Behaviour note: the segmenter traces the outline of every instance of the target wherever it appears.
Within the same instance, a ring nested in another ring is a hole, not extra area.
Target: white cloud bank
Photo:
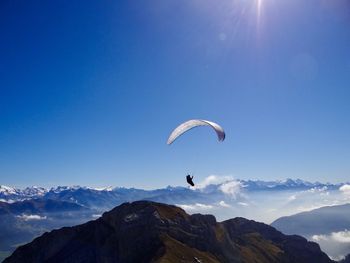
[[[203,190],[207,187],[211,185],[216,185],[218,190],[234,199],[239,195],[243,186],[241,182],[236,180],[231,176],[223,176],[211,175],[207,177],[206,177],[203,182],[196,184],[198,185],[194,188],[196,189]]]
[[[344,231],[336,232],[332,233],[332,239],[338,242],[343,243],[350,243],[350,231],[346,230]]]
[[[92,214],[92,218],[98,218],[102,216],[102,214]]]
[[[222,201],[219,202],[219,205],[222,207],[228,208],[232,206],[226,203],[226,202],[222,200]]]
[[[202,203],[198,203],[189,205],[183,204],[176,204],[176,206],[178,206],[185,210],[186,211],[192,212],[195,211],[205,211],[210,210],[214,207],[212,205],[200,204]]]
[[[217,185],[234,180],[232,176],[223,176],[211,175],[207,177],[203,180],[203,182],[198,183],[196,187],[194,188],[199,189],[203,189],[210,185]]]
[[[44,220],[48,218],[46,216],[34,215],[28,215],[25,214],[17,216],[19,218],[25,221],[36,220]]]
[[[339,260],[343,258],[349,253],[350,237],[350,231],[345,229],[344,231],[334,232],[331,233],[326,235],[314,235],[310,238],[319,244],[322,250],[328,254],[331,258],[338,261]]]
[[[339,189],[339,191],[346,195],[349,195],[350,197],[350,185],[346,184],[342,185]]]
[[[232,198],[236,198],[239,194],[241,190],[242,186],[241,182],[237,181],[231,181],[229,182],[223,183],[219,188],[223,193],[228,195],[232,197]]]

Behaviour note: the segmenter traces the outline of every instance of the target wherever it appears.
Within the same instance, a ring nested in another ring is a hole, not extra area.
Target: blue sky
[[[203,1],[195,0],[165,1],[0,1],[0,183],[22,187],[29,185],[51,186],[76,184],[94,186],[118,186],[154,188],[169,185],[183,185],[186,172],[193,172],[198,181],[211,174],[232,176],[243,179],[259,179],[263,180],[291,178],[336,182],[349,180],[350,170],[350,24],[349,3],[345,0],[257,0]],[[170,146],[166,145],[167,136],[176,125],[191,118],[201,118],[216,121],[226,129],[227,137],[226,142],[218,143],[213,132],[205,128],[194,129]]]

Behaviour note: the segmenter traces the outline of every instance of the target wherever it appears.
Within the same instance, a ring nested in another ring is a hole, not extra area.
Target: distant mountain
[[[21,190],[14,188],[2,185],[0,185],[0,194],[3,196],[17,195],[20,194]]]
[[[73,203],[83,206],[102,211],[108,210],[115,206],[125,202],[130,202],[138,200],[148,200],[168,202],[168,203],[185,202],[189,201],[194,202],[203,200],[204,195],[207,201],[210,199],[208,195],[199,190],[193,190],[183,187],[168,187],[163,189],[149,190],[130,188],[113,188],[95,189],[93,188],[76,186],[72,187],[61,186],[53,188],[49,190],[42,191],[35,195],[35,191],[31,191],[32,195],[28,194],[30,187],[22,190],[2,186],[9,190],[0,195],[0,200],[6,201],[11,203],[15,201],[21,201],[29,199],[37,198],[62,201]],[[222,196],[224,194],[220,192]]]
[[[316,241],[326,253],[336,259],[340,259],[350,253],[350,208],[350,204],[344,204],[346,205],[329,206],[285,217],[282,217],[274,221],[271,225],[286,234],[296,234],[301,235],[312,241]],[[350,257],[348,257],[344,262],[349,262]]]
[[[181,262],[236,263],[240,262],[251,263],[255,262],[266,263],[282,262],[287,263],[329,263],[333,262],[322,252],[317,244],[298,236],[287,236],[267,225],[242,218],[237,218],[218,223],[214,216],[197,214],[189,215],[183,210],[177,207],[148,201],[140,201],[132,203],[126,203],[106,213],[99,219],[74,227],[67,227],[44,234],[27,245],[21,246],[8,258],[4,262],[115,262],[124,263],[141,262]]]
[[[251,180],[227,180],[226,182],[201,186],[191,190],[186,187],[169,187],[161,189],[151,190],[146,190],[131,188],[110,188],[112,187],[98,189],[78,186],[60,186],[49,189],[38,187],[28,187],[23,190],[2,185],[0,187],[0,201],[8,202],[21,201],[28,199],[38,198],[51,199],[72,202],[92,208],[111,208],[124,202],[133,201],[143,199],[147,200],[162,201],[164,197],[173,203],[183,201],[184,193],[190,200],[201,200],[203,193],[207,194],[222,196],[223,192],[222,187],[232,182],[238,183],[242,189],[249,192],[260,191],[274,191],[297,190],[304,190],[316,188],[339,189],[343,184],[320,183],[318,182],[312,183],[298,179],[288,179],[284,180],[271,181]]]
[[[98,208],[104,210],[114,206],[116,202],[118,205],[122,200],[122,198],[117,192],[113,191],[101,190],[97,190],[85,187],[72,187],[74,188],[66,187],[60,187],[53,189],[49,190],[44,197],[55,200],[61,200],[69,202],[77,203],[77,204],[92,208]]]
[[[342,231],[346,229],[350,229],[350,204],[343,205],[331,206],[324,207],[306,212],[299,213],[291,216],[282,217],[274,221],[271,225],[272,226],[286,234],[296,234],[306,236],[318,235],[323,234],[328,234],[332,232],[337,232]]]
[[[344,184],[335,184],[315,182],[313,183],[299,179],[287,179],[285,180],[268,181],[254,180],[240,181],[246,189],[250,190],[251,191],[270,191],[293,190],[305,190],[315,188],[319,188],[326,187],[330,190],[334,189],[338,189]]]
[[[32,214],[53,213],[60,213],[70,211],[78,211],[87,210],[88,208],[82,206],[74,203],[63,201],[47,199],[31,199],[12,203],[0,202],[0,215],[4,213],[10,213],[15,215],[24,214]]]
[[[32,199],[12,203],[0,202],[0,252],[9,252],[13,251],[18,244],[26,243],[45,232],[53,229],[65,226],[69,226],[85,222],[91,219],[94,211],[80,205],[64,201],[45,199]],[[1,260],[1,253],[0,254],[0,262]]]
[[[43,196],[48,192],[45,188],[33,186],[34,187],[28,187],[24,189],[19,189],[2,185],[0,185],[0,201],[10,202],[21,201],[27,199],[35,198],[39,198]]]

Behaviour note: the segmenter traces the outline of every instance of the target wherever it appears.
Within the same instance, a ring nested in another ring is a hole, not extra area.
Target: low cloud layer
[[[223,176],[211,175],[207,177],[203,180],[203,181],[197,184],[196,189],[203,189],[210,185],[217,185],[234,180],[235,179],[231,176]]]
[[[191,213],[195,211],[207,211],[212,209],[213,207],[212,205],[208,205],[199,203],[194,203],[196,204],[176,204],[176,206],[178,206],[185,210]]]
[[[350,231],[346,230],[342,231],[336,232],[333,232],[328,235],[313,235],[312,238],[315,241],[325,241],[330,240],[328,241],[333,241],[341,243],[350,243]]]
[[[312,235],[311,240],[316,242],[320,245],[321,249],[327,253],[331,258],[335,260],[339,260],[343,258],[348,254],[349,254],[350,238],[350,231],[346,230],[342,230],[344,231],[335,232],[325,235]]]
[[[331,258],[335,260],[339,260],[345,257],[350,251],[350,231],[346,229],[345,230],[337,232],[333,232],[327,235],[313,235],[310,239],[313,241],[318,243],[323,251],[327,253]]]
[[[25,221],[38,220],[44,220],[48,218],[46,216],[34,215],[28,215],[25,214],[17,216],[19,218]]]
[[[346,195],[350,196],[350,185],[346,184],[342,186],[339,188],[339,191]]]
[[[223,183],[219,188],[223,193],[228,195],[232,197],[232,198],[236,198],[239,194],[241,190],[242,186],[240,182],[238,181],[229,181],[231,182]]]
[[[222,200],[222,201],[219,202],[219,204],[220,206],[228,208],[232,206],[226,203],[226,202]]]
[[[219,191],[228,196],[231,198],[235,199],[240,194],[243,187],[242,183],[240,181],[236,180],[231,176],[223,176],[211,175],[207,177],[206,177],[202,182],[198,183],[195,189],[200,190],[206,190],[207,187],[215,185]]]

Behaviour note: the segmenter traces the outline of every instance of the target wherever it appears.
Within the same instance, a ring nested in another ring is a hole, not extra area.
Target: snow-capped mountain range
[[[184,193],[186,193],[186,197],[190,198],[194,200],[202,194],[235,194],[237,190],[246,192],[267,191],[305,190],[316,188],[325,188],[329,190],[339,189],[344,183],[339,184],[323,183],[317,182],[313,183],[299,179],[294,180],[290,179],[274,181],[248,180],[240,180],[229,179],[219,182],[211,182],[200,184],[194,188],[168,186],[167,188],[152,190],[146,190],[131,188],[116,187],[96,188],[81,186],[59,186],[48,189],[36,186],[28,187],[20,189],[3,185],[0,185],[0,201],[7,202],[13,202],[36,198],[53,199],[57,199],[76,203],[90,207],[111,207],[125,201],[131,201],[141,199],[149,199],[156,200],[165,198],[165,200],[170,199],[172,203],[184,199]]]
[[[112,187],[98,188],[93,188],[78,186],[59,186],[48,189],[46,188],[35,186],[27,187],[23,189],[16,188],[3,185],[0,185],[0,201],[10,202],[21,201],[29,199],[37,198],[41,198],[50,193],[58,194],[62,192],[68,191],[72,192],[73,191],[83,190],[102,191],[112,191],[113,189]]]
[[[242,180],[240,181],[244,187],[250,190],[285,190],[306,189],[326,187],[330,189],[336,189],[347,183],[334,184],[328,183],[313,182],[309,182],[304,180],[298,179],[292,180],[294,179],[287,179],[285,180],[268,181],[254,180],[248,180],[246,181]]]

